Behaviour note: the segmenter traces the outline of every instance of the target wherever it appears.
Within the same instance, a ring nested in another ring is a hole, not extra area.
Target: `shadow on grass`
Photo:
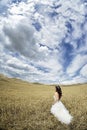
[[[6,130],[8,129],[2,128],[0,126],[0,130]]]

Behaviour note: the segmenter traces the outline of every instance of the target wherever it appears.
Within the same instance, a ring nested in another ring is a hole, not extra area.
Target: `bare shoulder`
[[[55,96],[57,101],[59,100],[59,96],[57,92],[55,92]]]
[[[55,96],[58,96],[58,94],[59,93],[55,92]]]

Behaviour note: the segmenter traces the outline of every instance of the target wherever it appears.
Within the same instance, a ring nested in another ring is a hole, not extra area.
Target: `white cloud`
[[[0,62],[0,72],[5,74],[6,75],[10,77],[14,77],[18,78],[32,82],[36,80],[37,76],[40,77],[44,74],[42,71],[38,70],[36,70],[38,69],[27,62],[24,61],[29,61],[27,59],[20,57],[21,58],[14,57],[8,54],[9,55],[5,55],[4,52],[0,57],[1,57]],[[24,59],[26,60],[23,60]]]
[[[1,7],[3,5],[9,4],[7,3],[10,3],[10,0],[0,0]]]
[[[87,64],[83,66],[80,72],[81,75],[87,78]]]
[[[78,76],[74,78],[73,77],[70,81],[69,79],[62,82],[62,84],[67,85],[77,84],[82,83],[80,84],[85,83],[87,82],[87,79],[79,76]]]
[[[78,70],[81,69],[82,66],[86,64],[87,60],[87,56],[85,55],[81,55],[79,54],[75,56],[75,57],[68,68],[67,69],[67,73],[72,76],[75,75]]]
[[[25,63],[22,63],[24,62],[14,57],[10,58],[12,59],[7,60],[6,64],[10,67],[15,68],[21,70],[22,70],[33,71],[31,72],[35,71],[35,68]]]
[[[28,1],[30,2],[28,3],[26,3],[22,2],[18,4],[16,3],[17,4],[12,4],[8,10],[11,15],[19,15],[17,14],[24,16],[28,16],[26,15],[31,16],[34,11],[35,11],[34,8],[35,3],[33,2]]]
[[[41,49],[37,47],[39,46],[35,43],[37,43],[37,39],[34,34],[34,29],[29,22],[28,22],[24,19],[21,20],[17,23],[19,24],[13,24],[12,21],[9,23],[8,24],[6,20],[4,27],[3,25],[3,29],[4,35],[6,37],[5,40],[4,47],[9,49],[11,51],[17,51],[21,54],[33,60],[34,58],[35,60],[39,58],[40,60],[40,56],[38,55],[42,55],[43,58],[45,54],[45,52],[43,56],[43,53],[39,50]]]

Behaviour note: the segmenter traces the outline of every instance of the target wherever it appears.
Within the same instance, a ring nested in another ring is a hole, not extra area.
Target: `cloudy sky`
[[[0,0],[0,73],[4,74],[8,76],[22,79],[31,82],[36,82],[48,84],[60,83],[65,84],[82,83],[87,82],[87,1],[85,0]]]

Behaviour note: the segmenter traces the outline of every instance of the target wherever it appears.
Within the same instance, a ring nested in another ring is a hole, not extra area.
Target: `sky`
[[[24,80],[30,82],[35,82],[47,84],[70,84],[83,83],[87,82],[87,0],[31,0],[0,0],[0,73],[5,75],[9,77],[12,77]]]

